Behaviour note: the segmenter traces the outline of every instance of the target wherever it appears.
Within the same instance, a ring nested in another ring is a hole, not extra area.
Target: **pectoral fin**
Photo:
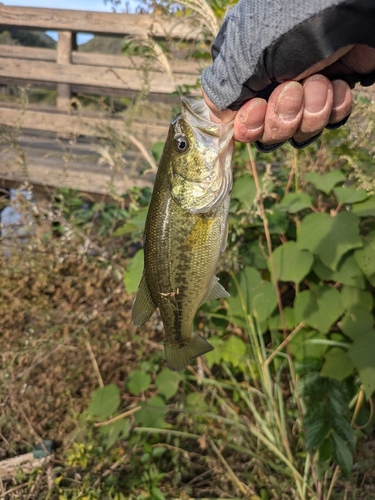
[[[175,345],[165,344],[165,352],[167,364],[170,370],[177,371],[182,371],[197,357],[202,355],[214,349],[212,345],[207,342],[204,338],[197,334],[193,333],[190,341],[184,345]]]
[[[229,297],[230,295],[219,282],[219,278],[215,276],[213,279],[211,287],[209,291],[205,297],[202,303],[206,302],[207,301],[216,299]]]
[[[142,326],[151,316],[155,310],[156,306],[151,296],[147,283],[145,276],[143,274],[139,287],[132,309],[132,322],[137,326]]]

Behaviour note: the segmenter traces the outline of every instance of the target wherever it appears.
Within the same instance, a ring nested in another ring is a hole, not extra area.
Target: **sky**
[[[4,5],[13,6],[38,7],[47,8],[53,8],[94,11],[107,12],[112,12],[112,8],[110,4],[105,4],[103,0],[62,0],[58,2],[55,0],[0,0]],[[85,34],[78,34],[77,39],[78,44],[84,43],[91,39],[93,35]],[[47,33],[57,41],[57,33],[48,31]],[[134,0],[129,2],[130,8],[137,2]]]

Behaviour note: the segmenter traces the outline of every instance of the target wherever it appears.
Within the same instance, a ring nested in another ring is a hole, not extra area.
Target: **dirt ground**
[[[145,330],[143,338],[131,323],[130,314],[133,297],[126,294],[123,285],[123,272],[127,262],[120,245],[110,254],[93,249],[90,255],[82,251],[82,242],[73,237],[64,241],[51,238],[47,245],[37,241],[14,248],[10,257],[0,256],[0,273],[1,277],[0,302],[0,460],[26,453],[41,439],[52,439],[58,447],[56,452],[54,466],[64,465],[64,454],[77,439],[77,424],[80,413],[87,408],[92,391],[103,384],[115,384],[119,387],[124,405],[128,406],[138,400],[124,388],[128,374],[139,367],[139,361],[162,352],[162,338],[157,328]],[[361,437],[351,479],[338,481],[332,500],[375,500],[375,433]],[[213,491],[223,473],[222,465],[208,456],[204,448],[190,449],[189,459],[203,475],[199,482],[187,474],[195,498],[202,498],[215,493],[217,497],[236,498],[241,493],[229,486]],[[45,498],[48,479],[46,475],[38,487],[16,490],[20,482],[16,479],[3,483],[3,495],[0,488],[0,497],[5,500]],[[227,458],[241,471],[248,467],[241,456]],[[183,491],[175,487],[168,498],[175,498],[174,491]]]

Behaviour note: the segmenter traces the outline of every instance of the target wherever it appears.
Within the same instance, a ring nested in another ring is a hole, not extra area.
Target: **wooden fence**
[[[13,45],[0,45],[0,84],[51,89],[57,89],[56,106],[19,105],[9,102],[0,101],[0,126],[15,127],[21,135],[18,144],[18,151],[23,147],[27,148],[27,170],[11,148],[0,146],[0,182],[3,187],[25,180],[33,184],[60,187],[70,187],[93,193],[107,193],[109,185],[122,192],[129,186],[144,185],[144,181],[139,174],[126,172],[118,175],[109,168],[101,168],[100,156],[92,154],[86,139],[73,150],[75,160],[57,159],[56,142],[52,137],[48,146],[47,134],[67,139],[72,136],[106,137],[111,130],[123,134],[127,119],[126,112],[116,115],[75,109],[72,105],[72,94],[87,94],[114,97],[132,96],[144,88],[144,58],[81,52],[77,50],[76,37],[77,33],[123,37],[139,37],[145,39],[150,36],[154,39],[194,41],[199,37],[199,30],[192,24],[159,16],[91,12],[70,10],[0,6],[0,31],[13,28],[44,31],[58,31],[57,50]],[[156,59],[147,61],[149,94],[151,100],[177,100],[172,95],[178,86],[195,85],[202,67],[194,61],[170,61],[170,74]],[[130,132],[140,148],[165,138],[168,125],[166,120],[141,118],[131,122]],[[88,156],[92,157],[91,164],[86,161]],[[78,163],[79,150],[82,161]],[[30,140],[30,133],[37,136]]]

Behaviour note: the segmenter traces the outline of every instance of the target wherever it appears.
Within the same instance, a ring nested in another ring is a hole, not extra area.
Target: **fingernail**
[[[320,80],[317,78],[307,82],[304,86],[304,102],[305,110],[310,113],[315,114],[321,112],[325,106],[327,101],[328,87],[326,80]]]
[[[249,130],[253,131],[258,129],[263,126],[265,117],[265,110],[266,104],[262,99],[261,101],[256,101],[252,104],[249,107],[243,115],[241,114],[239,118],[240,122]]]
[[[333,93],[333,100],[332,109],[336,109],[341,107],[344,103],[348,86],[347,85],[344,81],[340,80],[334,80],[336,81],[332,81]]]
[[[278,98],[276,105],[275,111],[277,115],[282,121],[286,122],[291,121],[297,116],[300,111],[302,105],[303,99],[303,90],[301,85],[297,82],[290,82],[282,91]]]

